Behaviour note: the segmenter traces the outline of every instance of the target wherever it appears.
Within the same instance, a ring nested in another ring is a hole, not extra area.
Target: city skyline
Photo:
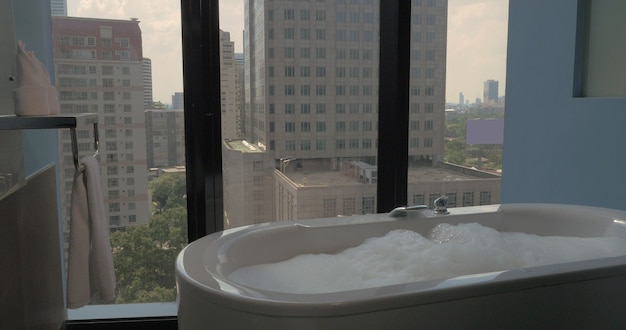
[[[504,95],[506,84],[506,44],[508,12],[508,0],[448,0],[448,33],[446,102],[457,103],[459,92],[463,92],[467,99],[472,100],[482,97],[484,81],[492,79],[500,82],[500,96]],[[153,59],[153,86],[154,100],[169,104],[172,93],[183,91],[182,76],[182,54],[180,17],[180,2],[172,0],[154,0],[149,7],[139,1],[101,0],[68,0],[68,16],[119,19],[129,19],[133,17],[139,18],[144,46],[144,56]],[[242,53],[243,27],[243,0],[221,0],[220,5],[220,28],[230,33],[237,53]]]

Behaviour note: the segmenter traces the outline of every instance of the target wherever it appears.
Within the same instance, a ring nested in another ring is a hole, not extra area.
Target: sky
[[[446,102],[457,103],[459,99],[459,93],[463,92],[466,100],[473,102],[476,98],[482,98],[484,81],[491,79],[499,81],[499,96],[505,95],[506,48],[508,13],[508,0],[448,0],[448,21]],[[169,104],[174,93],[183,91],[181,32],[180,15],[180,0],[67,0],[69,16],[118,19],[128,19],[134,17],[139,19],[143,42],[143,54],[152,60],[154,100]],[[235,43],[236,52],[242,52],[243,10],[244,0],[220,0],[220,26],[222,30],[230,32],[231,38]]]

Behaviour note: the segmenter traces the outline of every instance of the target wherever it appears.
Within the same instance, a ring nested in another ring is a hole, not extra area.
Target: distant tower
[[[459,94],[459,104],[462,105],[466,102],[463,101],[465,101],[464,99],[464,95],[461,91]]]
[[[54,16],[67,16],[67,4],[66,0],[50,0],[51,6],[51,15]]]
[[[172,108],[173,110],[184,109],[184,93],[180,92],[177,92],[172,95]]]
[[[142,60],[143,79],[144,95],[144,109],[148,109],[152,108],[153,104],[152,71],[151,59],[144,57]]]
[[[484,84],[484,93],[483,102],[486,103],[496,103],[498,100],[498,81],[492,80],[487,80]]]

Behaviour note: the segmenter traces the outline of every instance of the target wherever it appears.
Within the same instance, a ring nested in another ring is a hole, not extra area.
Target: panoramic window
[[[378,164],[387,160],[378,158],[379,99],[379,65],[380,1],[279,1],[221,0],[220,5],[220,83],[223,190],[224,228],[268,222],[377,213]],[[118,2],[110,1],[91,2],[67,0],[67,13],[53,13],[53,40],[56,76],[63,114],[97,113],[101,132],[100,157],[117,281],[116,305],[175,301],[174,258],[187,243],[184,123],[180,7],[176,0]],[[432,204],[438,197],[447,196],[449,207],[499,203],[502,143],[469,144],[467,126],[469,120],[501,119],[504,112],[506,37],[508,1],[412,0],[410,36],[409,105],[407,109],[409,135],[408,152],[407,204]],[[71,168],[67,138],[60,139],[65,168]],[[71,189],[71,171],[63,171],[62,186]],[[90,143],[94,137],[87,132],[80,135],[80,143]],[[66,191],[62,219],[67,223],[68,207]],[[81,317],[75,310],[69,317]]]

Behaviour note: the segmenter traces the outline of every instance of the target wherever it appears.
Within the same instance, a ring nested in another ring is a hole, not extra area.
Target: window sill
[[[101,305],[90,305],[77,309],[67,309],[67,320],[71,321],[80,320],[93,320],[116,319],[130,319],[160,317],[177,317],[177,302],[165,302],[162,303],[121,304]]]

